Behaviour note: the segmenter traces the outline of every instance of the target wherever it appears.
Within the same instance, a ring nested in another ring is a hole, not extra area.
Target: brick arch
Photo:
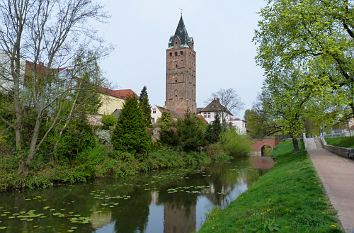
[[[252,149],[252,151],[256,153],[258,155],[262,155],[262,148],[266,146],[271,147],[273,149],[279,144],[279,140],[275,138],[267,138],[265,139],[257,139],[253,140]]]

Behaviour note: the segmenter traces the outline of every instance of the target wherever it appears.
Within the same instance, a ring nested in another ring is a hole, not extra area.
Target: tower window
[[[175,56],[178,56],[178,54],[179,53],[175,52]]]
[[[183,51],[180,51],[180,55],[183,55]]]
[[[172,52],[169,53],[170,57],[172,57]]]
[[[178,68],[178,65],[176,63],[176,68]]]

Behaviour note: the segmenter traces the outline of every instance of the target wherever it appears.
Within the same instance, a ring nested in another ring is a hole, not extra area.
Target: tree
[[[162,143],[169,146],[176,147],[179,145],[179,140],[177,132],[176,123],[172,118],[170,112],[164,111],[163,113],[162,111],[162,116],[157,120],[157,124],[160,128],[160,139],[161,143]]]
[[[244,118],[247,123],[247,132],[251,138],[263,138],[267,136],[273,134],[270,132],[269,123],[269,118],[268,120],[264,111],[260,111],[254,107],[251,109],[246,109]]]
[[[14,118],[10,121],[4,121],[15,133],[17,153],[22,149],[28,151],[24,165],[20,170],[24,171],[35,157],[36,153],[51,132],[63,124],[63,112],[67,113],[65,126],[58,130],[62,135],[70,121],[70,116],[74,111],[76,103],[75,99],[79,97],[77,90],[82,88],[82,84],[74,72],[63,76],[58,75],[64,66],[71,66],[73,71],[82,70],[75,65],[81,64],[74,59],[84,54],[82,48],[87,48],[94,37],[94,31],[85,26],[89,20],[101,20],[105,17],[101,7],[92,0],[76,0],[58,1],[44,0],[40,1],[28,0],[0,1],[0,12],[2,16],[0,20],[0,47],[3,52],[4,58],[1,62],[1,68],[6,72],[0,78],[7,85],[1,85],[1,91],[6,91],[12,93],[13,108],[9,111],[14,113]],[[21,135],[24,121],[30,122],[31,133],[28,138]],[[73,107],[66,112],[67,101],[73,102]],[[27,112],[32,112],[29,119]]]
[[[208,102],[211,102],[213,99],[218,98],[220,99],[221,104],[225,107],[231,112],[235,113],[243,109],[244,105],[241,100],[237,93],[234,89],[230,88],[228,89],[221,89],[218,91],[214,93],[212,93],[212,97],[208,99]]]
[[[189,112],[187,112],[184,118],[180,119],[178,119],[177,124],[177,133],[179,141],[179,146],[185,151],[196,151],[202,146],[205,144],[205,135],[206,127],[205,123],[196,117],[196,115]]]
[[[215,143],[219,141],[221,132],[222,132],[223,128],[221,124],[220,119],[219,113],[216,113],[214,121],[210,124],[208,126],[206,132],[206,138],[209,143]]]
[[[341,97],[337,99],[342,105],[347,106],[351,109],[351,114],[353,117],[354,109],[354,68],[353,50],[354,44],[354,19],[353,14],[354,2],[347,0],[326,0],[322,1],[312,0],[305,0],[301,1],[291,0],[271,0],[260,12],[262,19],[259,23],[259,30],[256,31],[255,42],[259,45],[257,60],[260,65],[265,69],[267,74],[275,74],[287,69],[289,64],[297,69],[307,73],[311,79],[318,80],[310,83],[323,88],[331,87],[333,94],[339,94]],[[314,86],[309,85],[306,88],[311,90]],[[325,80],[325,82],[317,81],[319,80]]]
[[[149,103],[149,100],[147,91],[147,87],[145,86],[144,86],[140,94],[139,99],[139,105],[144,115],[146,127],[151,127],[151,107]]]
[[[151,139],[147,132],[145,119],[143,114],[139,106],[138,100],[134,97],[129,97],[126,101],[118,119],[116,126],[113,131],[112,136],[112,143],[115,150],[133,153],[144,154],[148,152],[151,147]]]

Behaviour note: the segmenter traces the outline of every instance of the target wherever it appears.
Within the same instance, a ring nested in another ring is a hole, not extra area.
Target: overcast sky
[[[205,106],[205,101],[210,97],[211,93],[223,88],[231,88],[235,89],[245,104],[245,108],[250,108],[256,99],[257,95],[260,91],[263,78],[263,72],[255,63],[256,47],[252,41],[259,17],[257,13],[265,4],[265,0],[155,0],[103,0],[103,5],[111,17],[108,23],[100,26],[99,32],[108,44],[113,45],[114,49],[101,63],[102,69],[106,78],[111,82],[114,88],[119,89],[132,88],[138,95],[143,85],[147,86],[151,104],[164,106],[165,96],[165,80],[166,76],[165,55],[169,38],[175,32],[180,16],[180,9],[183,9],[183,17],[189,36],[194,38],[195,48],[197,55],[197,107]],[[239,115],[243,118],[243,110]]]

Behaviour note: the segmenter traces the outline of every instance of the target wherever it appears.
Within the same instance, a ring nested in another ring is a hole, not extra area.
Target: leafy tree
[[[143,113],[145,121],[146,127],[151,127],[151,107],[149,103],[149,100],[147,91],[147,87],[145,86],[144,86],[140,94],[139,101],[139,105]]]
[[[210,124],[208,126],[206,132],[206,138],[209,143],[214,143],[218,142],[220,137],[220,133],[222,132],[223,128],[221,124],[220,119],[219,113],[216,113],[214,121]]]
[[[189,112],[187,112],[184,118],[178,120],[177,123],[177,133],[179,141],[179,146],[185,151],[196,151],[202,146],[205,144],[205,135],[206,127],[205,123],[196,117],[196,115]]]
[[[118,119],[117,123],[112,135],[112,143],[115,150],[133,153],[146,154],[151,147],[151,139],[147,132],[146,128],[146,124],[144,116],[139,106],[138,100],[134,97],[129,97],[126,101]]]
[[[48,136],[54,131],[65,131],[66,127],[62,130],[58,129],[65,120],[69,126],[71,117],[63,116],[64,106],[67,101],[72,98],[74,92],[79,89],[76,78],[83,75],[59,75],[59,71],[63,71],[63,66],[71,66],[75,69],[74,60],[75,56],[81,47],[89,48],[95,33],[85,24],[90,20],[102,20],[105,16],[101,6],[92,0],[78,1],[74,0],[58,1],[45,0],[41,1],[28,0],[24,1],[0,1],[0,8],[0,46],[4,55],[1,61],[7,75],[0,76],[1,81],[6,80],[6,86],[12,94],[12,107],[11,112],[15,113],[12,121],[5,122],[14,132],[17,152],[26,151],[26,157],[21,169],[24,174]],[[26,127],[30,127],[30,136],[23,135],[23,121],[30,122]],[[29,62],[23,67],[23,57]],[[25,70],[25,78],[22,77],[22,70]],[[35,114],[32,119],[32,115],[28,117],[27,113]]]
[[[164,112],[163,112],[161,117],[157,120],[157,124],[160,128],[160,139],[161,143],[174,147],[177,147],[179,144],[179,140],[177,132],[176,123],[172,118],[170,113],[166,111]]]
[[[70,162],[77,157],[80,153],[86,149],[91,147],[93,148],[96,144],[96,140],[92,129],[88,123],[86,116],[83,114],[79,114],[81,115],[75,117],[69,124],[63,133],[61,138],[56,152],[60,159],[67,158]]]
[[[313,87],[326,89],[330,87],[333,94],[338,96],[337,102],[351,109],[351,114],[354,113],[354,71],[353,49],[354,45],[354,19],[353,14],[354,2],[346,0],[326,0],[322,1],[312,0],[305,0],[301,1],[293,0],[270,0],[267,5],[260,12],[262,19],[259,23],[259,30],[256,31],[255,42],[259,45],[257,60],[260,65],[265,69],[267,76],[272,75],[274,76],[285,71],[289,70],[289,65],[299,71],[306,72],[310,79],[312,79],[311,85],[303,86],[311,91]]]

